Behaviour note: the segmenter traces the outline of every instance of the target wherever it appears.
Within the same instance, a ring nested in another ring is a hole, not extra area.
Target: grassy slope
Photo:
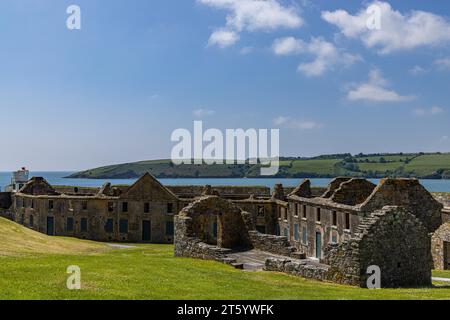
[[[0,256],[12,256],[32,254],[65,254],[69,255],[86,254],[95,254],[104,252],[110,250],[108,246],[90,241],[84,241],[71,238],[53,238],[31,230],[8,220],[0,218]]]
[[[0,218],[0,223],[2,250],[9,255],[0,258],[0,299],[250,299],[254,300],[265,299],[448,299],[450,295],[450,288],[407,289],[395,290],[369,290],[312,281],[277,273],[263,272],[244,272],[223,264],[207,261],[173,257],[173,245],[138,245],[131,249],[119,250],[105,249],[105,245],[71,239],[51,238],[31,232]],[[65,286],[67,278],[66,269],[70,265],[78,265],[81,269],[82,291],[69,291]],[[21,246],[41,247],[39,253],[20,250]],[[449,272],[439,272],[439,276],[450,277]],[[23,243],[23,236],[31,237]],[[22,255],[14,255],[18,250]]]
[[[283,159],[280,163],[280,177],[330,177],[343,175],[354,176],[382,177],[389,176],[408,176],[421,178],[433,176],[439,170],[448,170],[447,175],[450,175],[450,154],[434,154],[418,155],[411,154],[407,155],[394,155],[354,157],[358,162],[354,164],[360,169],[355,170],[345,165],[342,158],[334,159],[303,159],[289,160]],[[170,160],[156,160],[117,165],[88,170],[73,175],[73,177],[84,178],[136,178],[148,171],[160,178],[169,177],[184,177],[188,178],[203,177],[258,177],[260,170],[258,165],[251,166],[247,165],[234,166],[228,165],[187,165],[175,166],[171,165]],[[385,159],[386,163],[381,162],[381,158]]]

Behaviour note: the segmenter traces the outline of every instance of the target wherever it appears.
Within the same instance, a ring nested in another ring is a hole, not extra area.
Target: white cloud
[[[280,38],[275,40],[272,46],[272,49],[276,55],[288,55],[299,54],[304,52],[306,48],[305,49],[306,44],[301,40],[297,39],[293,37],[287,37],[285,38]]]
[[[275,121],[273,121],[275,125],[279,126],[283,125],[289,121],[289,118],[287,117],[282,116],[278,116],[278,117],[273,120]]]
[[[419,108],[415,109],[413,113],[417,116],[432,116],[440,114],[446,111],[444,109],[440,107],[434,106],[435,107],[427,108]]]
[[[216,44],[223,48],[234,44],[239,38],[239,34],[244,31],[250,32],[261,31],[272,31],[281,28],[296,28],[302,26],[303,21],[295,7],[288,7],[281,5],[278,0],[197,0],[199,3],[219,9],[226,10],[229,12],[226,18],[226,26],[214,31],[209,41],[210,45]],[[224,35],[224,32],[228,32],[228,39],[221,42],[219,35]],[[233,41],[230,41],[231,34],[232,36]]]
[[[369,81],[361,84],[357,86],[353,89],[348,92],[347,98],[352,101],[356,101],[360,100],[378,102],[401,102],[413,100],[415,98],[412,96],[403,96],[392,90],[388,88],[388,82],[383,78],[378,70],[375,69],[370,72],[369,77]]]
[[[308,76],[318,76],[322,75],[327,71],[331,69],[336,65],[347,66],[352,64],[357,61],[361,60],[361,56],[354,55],[344,52],[336,47],[335,45],[320,38],[312,38],[309,43],[305,42],[302,40],[291,37],[276,39],[271,48],[276,55],[285,55],[308,54],[314,57],[313,61],[299,64],[298,71]]]
[[[417,65],[415,66],[409,70],[409,73],[412,75],[417,76],[422,75],[428,73],[429,70],[426,69],[420,66]]]
[[[306,120],[301,120],[293,119],[289,117],[281,116],[279,116],[273,120],[274,124],[275,125],[281,127],[288,128],[286,129],[303,130],[308,130],[317,129],[322,127],[324,126],[320,123],[314,121]]]
[[[193,115],[200,118],[208,116],[211,116],[215,114],[215,111],[211,110],[205,109],[200,108],[193,111]]]
[[[367,25],[368,19],[372,16],[366,12],[366,8],[353,15],[344,10],[330,11],[322,12],[322,18],[329,23],[337,26],[342,34],[349,38],[359,39],[369,48],[378,48],[380,54],[388,54],[397,51],[414,49],[419,47],[430,46],[438,46],[446,43],[450,43],[450,22],[442,16],[428,12],[415,10],[402,14],[401,12],[394,10],[388,2],[379,1],[375,1],[369,4],[377,6],[380,10],[381,24],[380,30],[370,30]]]
[[[430,112],[432,115],[436,115],[444,112],[444,109],[434,106],[436,107],[432,107],[430,110]]]
[[[433,63],[436,65],[439,70],[450,70],[450,58],[441,58],[443,59],[438,59]]]
[[[212,46],[216,45],[220,47],[220,48],[224,48],[232,45],[236,43],[239,39],[239,35],[235,32],[224,29],[221,29],[214,31],[211,35],[208,42],[208,46]]]

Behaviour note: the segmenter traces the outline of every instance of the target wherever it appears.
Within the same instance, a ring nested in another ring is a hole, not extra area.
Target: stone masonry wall
[[[217,191],[220,196],[226,198],[247,198],[251,195],[254,195],[256,197],[270,197],[270,188],[266,187],[250,186],[211,186],[212,190]],[[178,196],[181,197],[187,197],[189,198],[201,196],[204,190],[204,186],[165,186],[170,190]]]
[[[430,240],[427,230],[418,218],[401,207],[385,207],[362,220],[354,237],[340,244],[330,244],[325,248],[322,263],[315,263],[308,260],[280,259],[267,259],[266,264],[266,270],[284,272],[317,280],[328,281],[348,285],[366,287],[366,283],[369,276],[366,272],[368,267],[373,265],[381,267],[381,287],[386,288],[431,286],[431,257]]]
[[[338,189],[334,193],[331,198],[331,201],[342,204],[351,205],[356,205],[364,202],[367,198],[373,191],[376,185],[370,182],[365,179],[352,179],[342,183]]]
[[[240,209],[229,201],[216,196],[206,196],[197,200],[186,207],[175,217],[175,235],[174,242],[175,246],[174,251],[175,256],[200,258],[210,260],[223,261],[227,253],[234,249],[250,248],[251,246],[247,226]],[[217,239],[211,239],[211,224],[216,218],[217,234]],[[205,244],[205,239],[215,240],[216,243]]]
[[[381,209],[386,206],[401,206],[405,208],[419,219],[429,232],[433,232],[442,225],[442,211],[443,205],[434,199],[432,195],[423,187],[417,179],[383,179],[366,201],[359,206],[362,212],[370,213]]]
[[[441,203],[446,207],[450,207],[450,193],[435,193],[437,194],[433,194],[434,198]]]
[[[14,218],[13,212],[11,210],[7,209],[0,209],[0,217],[5,218],[11,220],[15,219]]]
[[[333,194],[340,186],[343,182],[349,181],[352,178],[344,177],[340,177],[333,179],[330,183],[327,189],[323,195],[321,196],[324,198],[330,198]]]
[[[8,209],[11,207],[12,203],[12,194],[9,192],[0,192],[0,209]]]
[[[304,260],[278,259],[272,258],[268,258],[265,263],[264,270],[278,272],[282,272],[310,279],[321,281],[327,280],[327,275],[330,266],[318,264],[314,264]]]
[[[374,213],[369,217],[362,220],[356,236],[349,241],[337,246],[330,246],[326,251],[324,262],[331,266],[327,278],[332,281],[340,283],[365,286],[368,276],[366,272],[368,267],[372,265],[380,266],[381,272],[381,284],[383,288],[402,287],[418,287],[431,285],[431,253],[430,240],[427,230],[417,217],[400,207],[386,207]]]
[[[287,237],[278,236],[265,234],[262,234],[256,231],[250,231],[249,233],[252,246],[256,249],[267,252],[286,256],[290,256],[296,249],[290,245]]]
[[[447,258],[447,263],[450,263],[450,257],[446,257],[445,246],[444,247],[445,242],[450,243],[450,222],[446,222],[432,235],[432,253],[433,257],[434,269],[441,270],[445,270],[450,268],[450,265],[445,265],[445,258]]]

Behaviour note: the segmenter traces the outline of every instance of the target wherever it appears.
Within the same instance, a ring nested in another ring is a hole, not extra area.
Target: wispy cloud
[[[322,18],[329,23],[335,25],[345,37],[361,40],[367,48],[378,48],[380,54],[388,54],[398,51],[415,49],[419,47],[431,47],[438,46],[450,43],[450,22],[444,17],[433,13],[417,10],[404,13],[394,10],[388,2],[378,1],[373,1],[368,5],[375,5],[380,9],[381,25],[381,30],[370,30],[367,26],[367,21],[370,16],[365,7],[353,15],[345,10],[328,11],[322,12]]]
[[[436,106],[429,108],[417,108],[413,111],[414,115],[419,116],[433,116],[441,114],[445,112],[445,111],[443,108]]]
[[[422,75],[428,73],[429,71],[429,70],[417,65],[416,65],[409,70],[409,74],[416,76]]]
[[[415,99],[413,96],[407,96],[401,95],[396,92],[388,87],[388,82],[382,76],[379,70],[375,69],[370,72],[368,82],[360,84],[355,87],[348,92],[347,96],[348,100],[355,101],[361,100],[365,101],[378,102],[400,102],[409,101]]]
[[[248,46],[241,48],[239,51],[240,54],[242,55],[246,55],[251,54],[254,50],[254,48],[249,46]]]
[[[303,20],[295,7],[291,6],[283,6],[279,0],[267,0],[263,1],[259,0],[196,0],[201,4],[228,11],[226,19],[226,25],[213,32],[209,40],[209,46],[216,45],[223,49],[236,43],[239,39],[239,34],[244,31],[248,32],[263,31],[272,31],[281,28],[297,28],[303,25]]]
[[[450,58],[441,58],[443,59],[439,59],[435,60],[434,65],[440,70],[450,71]]]
[[[284,116],[277,116],[273,121],[274,125],[285,128],[289,129],[302,130],[308,130],[317,129],[323,127],[323,124],[319,123],[315,121],[307,120],[299,120]]]
[[[211,116],[215,114],[215,111],[213,110],[205,109],[201,108],[193,111],[193,115],[196,117],[201,118],[208,116]]]
[[[301,63],[298,68],[298,71],[308,76],[319,76],[332,69],[336,66],[347,66],[363,59],[360,56],[347,53],[339,49],[332,43],[320,38],[312,38],[310,42],[306,42],[302,40],[291,37],[287,37],[285,38],[280,38],[275,40],[272,46],[272,49],[275,54],[280,56],[306,54],[313,56],[313,61],[309,62]]]
[[[430,66],[426,67],[419,66],[417,65],[412,68],[409,70],[409,74],[416,76],[423,75],[429,73],[433,71],[450,71],[450,58],[441,58],[433,61]]]

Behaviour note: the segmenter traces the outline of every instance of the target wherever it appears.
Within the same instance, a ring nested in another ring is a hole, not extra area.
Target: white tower
[[[24,167],[23,166],[20,170],[13,172],[10,185],[6,186],[5,191],[8,192],[16,192],[18,191],[28,182],[29,178],[29,171]]]

